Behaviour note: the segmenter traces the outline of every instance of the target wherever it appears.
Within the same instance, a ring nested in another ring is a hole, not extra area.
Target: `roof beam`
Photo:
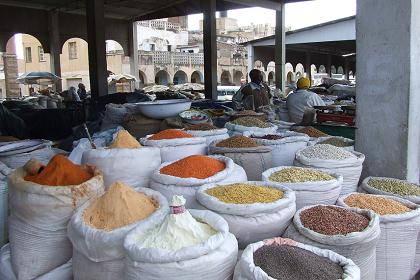
[[[278,2],[280,1],[261,0],[225,0],[225,1],[237,4],[245,5],[249,7],[260,7],[273,10],[280,11],[281,11],[281,3]]]

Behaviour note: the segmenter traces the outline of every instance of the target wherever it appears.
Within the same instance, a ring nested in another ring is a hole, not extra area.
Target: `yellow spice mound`
[[[116,137],[113,141],[109,148],[126,148],[131,149],[140,148],[141,144],[126,130],[119,130]]]
[[[83,216],[85,223],[95,228],[106,231],[110,231],[139,221],[144,219],[151,215],[155,211],[158,206],[154,200],[143,193],[137,192],[132,188],[120,182],[116,182],[111,186],[107,192],[97,199],[84,211]]]

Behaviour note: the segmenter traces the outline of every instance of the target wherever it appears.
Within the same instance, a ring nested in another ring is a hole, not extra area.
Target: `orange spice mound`
[[[221,171],[225,169],[226,166],[224,162],[218,160],[207,156],[199,155],[192,155],[168,165],[160,169],[160,173],[177,177],[184,178],[191,178],[204,179],[212,176]]]
[[[24,177],[25,181],[30,181],[41,185],[54,186],[63,186],[78,185],[91,179],[94,176],[88,172],[72,162],[66,157],[59,154],[54,156],[40,173],[35,175],[29,175]]]
[[[152,137],[146,138],[149,140],[160,140],[167,139],[186,138],[190,138],[194,136],[181,130],[175,129],[167,129],[165,130],[164,130],[151,136]]]

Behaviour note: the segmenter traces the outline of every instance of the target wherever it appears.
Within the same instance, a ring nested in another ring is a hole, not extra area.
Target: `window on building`
[[[194,50],[188,50],[189,53],[194,53]]]
[[[76,42],[69,42],[68,46],[69,54],[69,59],[77,59],[77,47]]]
[[[150,51],[155,51],[155,44],[150,44]]]
[[[26,63],[30,63],[32,62],[32,58],[31,47],[25,47],[25,59]]]
[[[42,46],[39,46],[38,49],[38,54],[39,62],[45,62],[45,58],[44,51]]]
[[[172,48],[172,46],[171,45],[167,45],[167,51],[171,52]]]

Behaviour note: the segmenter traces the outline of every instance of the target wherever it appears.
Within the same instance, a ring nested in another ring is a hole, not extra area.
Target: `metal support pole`
[[[285,84],[284,79],[285,81],[285,5],[281,3],[281,10],[276,12],[276,16],[275,39],[275,84],[277,88],[284,92]]]
[[[216,31],[216,0],[202,0],[201,4],[203,11],[203,35],[204,57],[204,69],[205,91],[205,95],[207,99],[217,100],[217,54]]]
[[[104,2],[104,0],[86,0],[86,17],[87,21],[89,68],[89,72],[92,98],[94,99],[108,94],[107,73],[106,51],[105,36]]]
[[[57,76],[61,77],[61,70],[60,57],[61,49],[59,37],[59,13],[56,11],[51,11],[48,13],[49,29],[49,37],[50,59],[50,64],[51,72]],[[62,80],[58,80],[55,85],[55,90],[61,93],[62,89]]]
[[[138,47],[137,26],[138,26],[137,22],[129,23],[129,45],[130,69],[131,75],[133,75],[137,80],[136,84],[136,88],[140,87],[139,86],[140,81],[139,72],[139,60]]]
[[[305,55],[305,62],[306,78],[308,78],[310,81],[312,85],[312,77],[311,60],[311,54],[310,52],[306,52]]]

